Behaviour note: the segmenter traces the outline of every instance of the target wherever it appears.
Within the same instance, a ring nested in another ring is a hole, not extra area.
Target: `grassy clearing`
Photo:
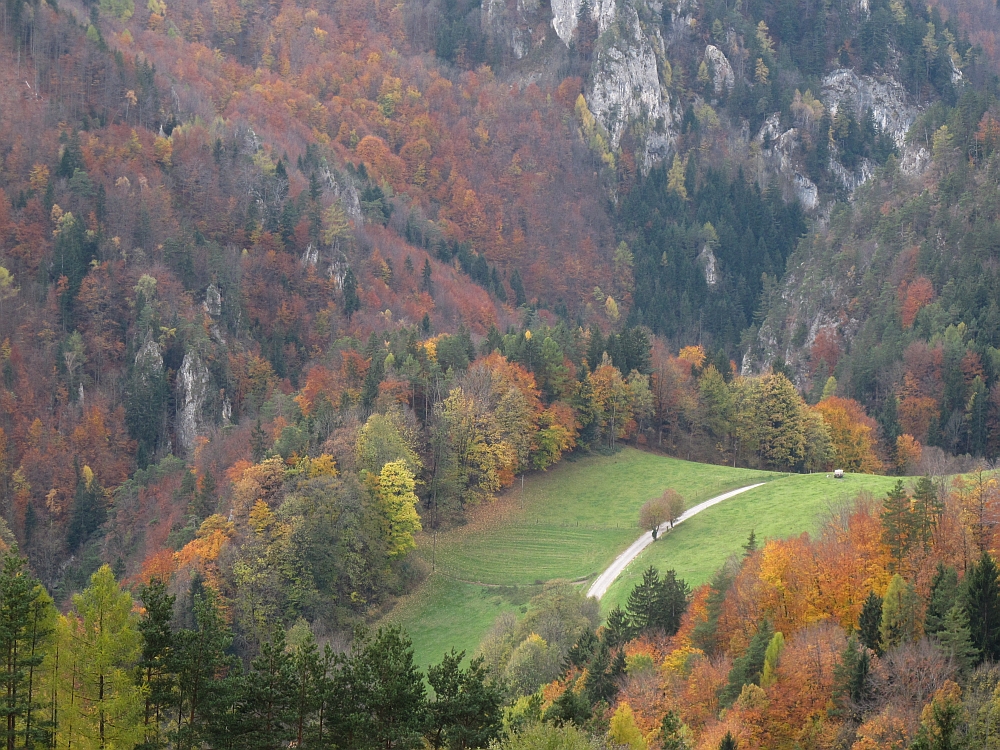
[[[706,582],[730,555],[739,551],[753,529],[759,544],[768,538],[784,538],[806,532],[814,533],[831,512],[849,503],[864,489],[879,497],[894,485],[898,478],[867,475],[848,475],[842,480],[835,480],[823,474],[789,476],[737,496],[698,514],[646,549],[615,582],[602,599],[602,609],[605,613],[617,604],[623,605],[630,591],[641,578],[642,571],[652,564],[662,571],[671,569],[693,586]]]
[[[428,665],[440,663],[443,654],[454,648],[472,655],[483,636],[501,613],[512,610],[522,611],[532,596],[539,591],[539,587],[486,587],[453,580],[440,575],[432,575],[414,592],[403,599],[382,624],[398,624],[405,628],[413,641],[416,663],[425,673]]]
[[[612,457],[594,456],[563,463],[548,472],[527,476],[522,497],[519,483],[495,504],[474,511],[469,525],[438,535],[436,546],[426,534],[420,541],[419,553],[428,561],[435,560],[437,570],[461,580],[497,585],[525,585],[558,578],[574,580],[595,576],[609,564],[619,552],[638,536],[637,517],[642,503],[671,487],[686,497],[689,506],[730,489],[783,476],[778,474],[687,462],[626,448]]]
[[[398,605],[386,621],[404,626],[413,640],[418,664],[425,669],[428,663],[438,663],[443,653],[453,647],[472,653],[499,613],[522,607],[538,589],[535,583],[555,579],[580,580],[594,577],[642,532],[636,525],[641,504],[671,487],[684,494],[689,506],[736,487],[782,477],[778,474],[687,462],[626,448],[613,456],[592,456],[562,463],[547,472],[526,476],[523,497],[519,482],[495,503],[472,511],[468,525],[438,535],[436,543],[429,534],[420,535],[418,553],[438,571]]]

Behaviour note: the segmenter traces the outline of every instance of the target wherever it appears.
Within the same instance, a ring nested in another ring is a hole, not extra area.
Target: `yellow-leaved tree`
[[[418,499],[414,491],[415,485],[414,477],[404,460],[397,460],[384,464],[378,478],[378,493],[384,521],[386,538],[388,543],[388,554],[393,557],[402,555],[416,546],[413,535],[421,530],[421,523],[415,507]]]
[[[49,674],[53,677],[52,694],[58,716],[57,745],[81,750],[134,747],[143,737],[143,689],[136,684],[131,673],[140,658],[142,641],[131,595],[120,588],[109,566],[104,564],[91,578],[90,585],[81,593],[74,596],[72,610],[59,618],[56,626],[58,647],[49,654]]]
[[[626,747],[630,750],[647,750],[648,745],[635,721],[634,714],[629,704],[623,701],[618,706],[610,722],[609,736],[616,745]]]

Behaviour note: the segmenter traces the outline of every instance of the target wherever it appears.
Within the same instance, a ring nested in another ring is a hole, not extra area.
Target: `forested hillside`
[[[437,696],[428,700],[401,632],[362,633],[429,574],[413,551],[422,531],[458,525],[527,472],[544,470],[573,452],[614,451],[622,442],[704,461],[778,470],[947,474],[1000,454],[1000,333],[994,252],[999,121],[993,36],[976,21],[996,11],[956,0],[929,7],[911,2],[554,2],[376,1],[6,0],[0,26],[0,542],[9,555],[1,579],[8,747],[325,746],[414,746],[478,746],[521,725],[575,723],[618,744],[716,747],[727,730],[741,743],[831,747],[894,702],[846,701],[832,684],[835,660],[893,670],[891,658],[925,659],[942,679],[898,710],[905,740],[939,731],[916,715],[939,687],[947,711],[959,700],[947,679],[993,653],[977,626],[974,593],[950,617],[951,656],[918,639],[942,623],[919,626],[935,562],[987,579],[994,488],[938,487],[931,510],[894,495],[896,519],[865,505],[819,540],[771,541],[693,597],[670,575],[670,619],[643,620],[638,608],[598,631],[596,607],[556,585],[513,621],[503,620],[472,667],[452,658],[426,675]],[[771,661],[775,692],[754,666],[773,629],[821,654],[811,709],[787,706],[798,663]],[[862,611],[848,589],[906,598],[908,620],[862,652],[843,639]],[[787,559],[820,559],[834,539],[854,545],[849,567],[819,564],[794,592]],[[374,695],[398,668],[404,696]],[[975,652],[960,645],[966,615]],[[647,708],[629,690],[661,695]]]
[[[821,388],[829,373],[835,373],[841,392],[860,401],[886,430],[907,432],[920,441],[953,452],[993,457],[998,453],[996,426],[1000,416],[997,385],[1000,336],[995,262],[997,227],[995,178],[998,105],[994,95],[968,92],[952,108],[939,103],[922,116],[909,137],[916,139],[931,134],[933,158],[928,171],[919,177],[905,175],[894,159],[859,191],[851,205],[840,206],[801,244],[791,260],[783,291],[772,298],[755,356],[787,356],[805,387]]]

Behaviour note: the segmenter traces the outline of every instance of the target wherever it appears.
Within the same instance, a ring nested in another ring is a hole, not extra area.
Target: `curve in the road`
[[[645,533],[621,554],[615,560],[594,582],[588,591],[587,596],[599,599],[605,594],[610,586],[624,570],[654,539],[651,531]],[[733,490],[719,495],[703,502],[685,511],[674,523],[674,527],[706,509],[742,493],[763,486],[763,482]],[[663,523],[658,530],[659,536],[671,529],[669,523]]]

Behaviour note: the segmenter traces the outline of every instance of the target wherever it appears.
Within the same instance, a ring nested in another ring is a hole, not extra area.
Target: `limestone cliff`
[[[654,162],[667,158],[676,134],[673,128],[675,119],[668,94],[661,83],[657,61],[664,54],[662,38],[655,27],[646,26],[641,22],[636,3],[623,4],[614,15],[604,13],[602,9],[608,2],[594,8],[600,25],[607,24],[600,34],[586,98],[591,111],[609,134],[611,147],[617,150],[626,127],[635,128],[644,135],[642,169],[647,172]]]
[[[205,409],[208,400],[211,377],[208,369],[197,352],[192,350],[186,353],[176,379],[177,400],[176,435],[178,443],[183,451],[189,453],[196,447],[196,441],[206,424]]]

